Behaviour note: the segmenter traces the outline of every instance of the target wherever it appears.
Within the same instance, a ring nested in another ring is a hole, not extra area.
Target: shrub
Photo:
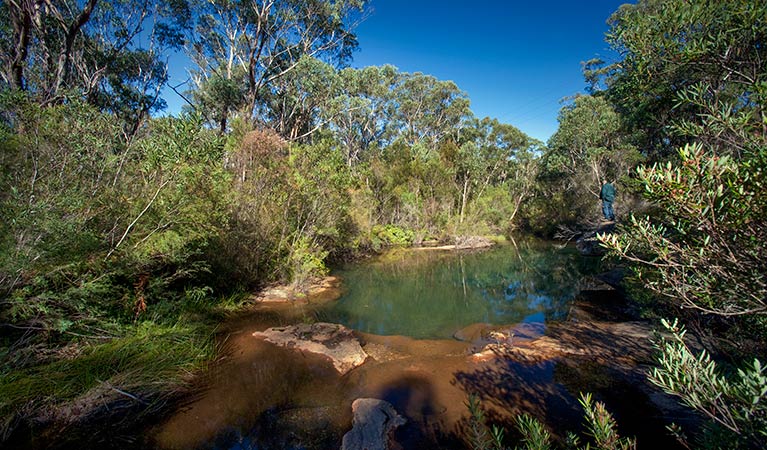
[[[705,416],[710,420],[705,433],[699,440],[705,447],[720,448],[759,448],[765,441],[767,434],[767,374],[758,359],[729,376],[725,376],[721,366],[712,360],[709,354],[704,350],[695,356],[685,342],[686,329],[675,321],[662,320],[663,325],[671,336],[659,339],[655,344],[660,353],[658,359],[659,367],[654,368],[649,377],[650,381],[671,395],[677,396],[681,402]],[[681,440],[686,441],[678,427],[673,425],[668,428]]]
[[[388,224],[383,226],[379,225],[374,226],[371,231],[371,238],[374,248],[379,248],[382,246],[396,245],[394,246],[407,246],[412,244],[416,234],[411,230],[404,229],[395,225]]]
[[[615,255],[635,264],[637,274],[649,289],[685,308],[691,308],[704,313],[728,316],[767,314],[767,248],[763,245],[767,238],[767,147],[760,147],[746,158],[739,160],[706,152],[701,144],[690,144],[679,150],[679,165],[659,164],[637,169],[637,176],[644,185],[646,195],[659,209],[657,217],[632,218],[617,234],[600,235],[600,240]]]

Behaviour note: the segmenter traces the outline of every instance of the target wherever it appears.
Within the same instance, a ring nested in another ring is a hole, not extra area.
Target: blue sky
[[[597,56],[610,61],[616,57],[604,41],[604,34],[607,30],[606,20],[624,1],[602,0],[572,1],[462,0],[372,0],[370,14],[356,29],[360,48],[354,55],[353,67],[392,64],[404,72],[421,72],[441,79],[454,81],[470,97],[473,112],[479,117],[489,116],[514,125],[532,137],[546,141],[557,128],[557,115],[563,98],[584,91],[585,85],[581,72],[581,62]],[[183,102],[170,92],[165,94],[169,113],[176,113]],[[187,77],[178,63],[170,71],[172,85],[183,81]]]

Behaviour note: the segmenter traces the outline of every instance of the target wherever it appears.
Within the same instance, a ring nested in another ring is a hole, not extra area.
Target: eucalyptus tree
[[[330,125],[345,151],[347,165],[351,166],[362,159],[365,152],[373,146],[382,148],[389,139],[395,108],[393,102],[393,91],[402,76],[395,67],[388,65],[382,66],[371,66],[360,69],[346,68],[339,72],[342,92],[332,101],[330,114],[331,118]]]
[[[758,128],[762,134],[767,134],[766,115],[763,105],[767,94],[767,74],[765,63],[767,59],[767,0],[713,2],[709,1],[641,0],[635,4],[624,4],[609,19],[610,28],[606,39],[620,55],[619,61],[606,67],[588,66],[587,76],[603,78],[607,96],[632,128],[644,134],[641,144],[645,153],[669,156],[676,147],[694,139],[720,146],[719,151],[731,152],[733,139],[730,135],[713,132],[701,136],[701,129],[690,129],[679,122],[697,122],[718,113],[682,98],[694,88],[710,104],[718,104],[734,111],[745,109],[752,111],[749,124]]]
[[[563,205],[550,205],[557,209],[564,207],[570,211],[576,222],[587,221],[599,195],[599,191],[602,180],[614,181],[625,175],[639,162],[640,156],[635,147],[627,142],[622,126],[621,118],[604,97],[586,96],[577,96],[572,103],[562,108],[559,114],[559,128],[550,139],[545,157],[546,172],[545,177],[550,189],[557,190]]]
[[[330,65],[315,58],[304,55],[299,61],[295,69],[275,81],[264,91],[263,110],[262,116],[270,126],[282,136],[291,141],[304,139],[328,124],[331,116],[331,102],[339,95],[340,89],[338,72]]]
[[[398,136],[411,146],[418,144],[425,146],[427,153],[436,150],[438,143],[449,138],[458,140],[460,127],[471,114],[469,109],[470,103],[467,94],[459,89],[453,81],[442,81],[432,76],[419,73],[403,74],[401,81],[397,83],[392,93],[396,112],[393,118],[397,130]]]
[[[531,194],[533,181],[537,172],[534,162],[535,157],[536,141],[512,125],[502,123],[495,119],[485,118],[481,120],[474,118],[462,130],[463,143],[455,156],[453,163],[456,169],[455,182],[459,200],[459,224],[464,221],[470,201],[480,199],[489,189],[503,185],[501,199],[504,204],[513,206],[505,220],[512,222],[522,202]]]
[[[186,0],[120,0],[107,2],[100,0],[6,0],[0,7],[0,78],[9,88],[26,91],[42,104],[59,103],[68,95],[76,95],[107,111],[113,112],[127,122],[127,130],[131,135],[152,110],[161,109],[164,105],[158,94],[167,79],[167,64],[162,60],[168,51],[179,48],[183,43],[183,31],[191,14]]]
[[[198,0],[195,5],[200,12],[197,16],[195,29],[191,36],[188,53],[196,67],[192,72],[193,93],[200,106],[211,108],[206,114],[215,116],[221,131],[225,131],[230,114],[239,112],[247,119],[265,115],[266,110],[263,102],[270,85],[295,70],[299,65],[302,56],[309,56],[335,64],[345,64],[358,44],[352,30],[354,16],[362,11],[366,2],[361,0]],[[227,87],[220,95],[208,95],[209,90],[217,91],[211,85]],[[215,102],[201,101],[206,95]]]

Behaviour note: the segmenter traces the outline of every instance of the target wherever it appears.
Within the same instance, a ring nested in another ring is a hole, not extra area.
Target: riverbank
[[[276,324],[302,323],[313,314],[311,303],[263,304],[265,308],[237,321],[227,334],[228,355],[226,361],[206,375],[206,392],[151,429],[152,445],[169,450],[209,446],[228,449],[235,443],[269,449],[302,447],[312,449],[337,448],[342,436],[351,428],[351,404],[359,397],[377,398],[389,402],[407,421],[393,436],[400,448],[467,448],[468,412],[464,404],[469,394],[477,395],[492,422],[511,428],[516,414],[527,411],[545,422],[558,439],[563,439],[566,431],[579,431],[583,418],[577,400],[579,392],[593,392],[619,418],[624,434],[638,436],[641,448],[677,448],[674,440],[664,430],[666,416],[685,417],[684,411],[646,382],[645,373],[652,361],[649,324],[634,320],[627,312],[627,306],[607,284],[594,281],[572,305],[565,320],[542,327],[532,324],[497,326],[475,324],[457,333],[455,339],[415,339],[404,336],[387,336],[354,332],[368,358],[363,364],[342,377],[327,358],[274,345],[252,336]],[[511,338],[499,342],[499,335]]]
[[[214,446],[226,448],[233,442],[245,441],[266,448],[284,448],[295,444],[315,449],[334,448],[351,425],[351,404],[360,397],[380,398],[389,402],[409,421],[396,434],[403,448],[463,448],[468,416],[464,404],[469,394],[478,394],[493,421],[510,427],[518,412],[538,411],[539,417],[562,433],[580,427],[581,419],[577,398],[579,390],[587,390],[607,399],[626,424],[644,434],[632,410],[624,411],[613,390],[642,403],[641,414],[658,414],[658,405],[643,375],[649,361],[649,327],[629,320],[621,296],[601,280],[572,278],[582,291],[577,301],[567,306],[561,319],[544,324],[524,323],[497,325],[475,322],[441,339],[376,334],[357,330],[354,335],[370,358],[343,377],[322,357],[278,347],[254,338],[253,333],[277,326],[311,323],[322,320],[345,288],[336,276],[318,280],[306,289],[297,290],[289,286],[272,286],[257,294],[217,309],[198,308],[208,319],[199,331],[210,339],[199,348],[182,336],[175,336],[174,345],[206,351],[196,367],[179,365],[186,377],[176,381],[171,373],[155,373],[156,378],[145,381],[151,386],[165,387],[166,391],[143,391],[136,384],[130,390],[107,377],[99,379],[87,396],[50,411],[79,409],[66,420],[31,420],[35,427],[18,430],[14,440],[27,448],[96,448],[116,437],[124,448],[156,447],[169,449]],[[421,270],[432,261],[442,268],[455,267],[460,277],[458,304],[479,311],[482,307],[467,299],[465,289],[472,284],[471,259],[498,254],[489,266],[496,267],[500,261],[513,261],[521,267],[536,266],[523,251],[527,245],[480,253],[395,252],[371,264],[392,264],[403,274]],[[440,289],[430,288],[443,299],[439,309],[450,310]],[[431,310],[412,313],[417,317],[437,317]],[[136,357],[131,362],[133,370],[148,360]],[[522,293],[514,280],[501,283]],[[441,276],[436,276],[447,289],[456,289]],[[557,271],[545,270],[542,284]],[[511,260],[500,255],[515,248]],[[145,358],[160,358],[156,352],[146,352]],[[410,299],[420,291],[406,288]],[[166,360],[176,350],[166,347]],[[103,435],[106,426],[115,432]]]
[[[0,378],[0,438],[4,444],[29,448],[48,448],[52,446],[66,446],[70,435],[73,445],[82,439],[80,435],[94,436],[90,430],[101,428],[96,424],[110,424],[117,435],[124,435],[125,445],[134,439],[135,429],[168,409],[197,389],[199,375],[216,362],[222,343],[216,336],[221,333],[221,324],[233,321],[232,317],[249,313],[254,304],[289,301],[293,303],[332,301],[340,295],[340,279],[333,277],[320,279],[303,289],[287,286],[273,286],[251,296],[236,296],[220,299],[201,296],[175,304],[150,304],[145,306],[154,319],[147,317],[132,324],[115,325],[100,336],[73,335],[65,345],[58,344],[50,332],[48,343],[25,348],[9,348]]]

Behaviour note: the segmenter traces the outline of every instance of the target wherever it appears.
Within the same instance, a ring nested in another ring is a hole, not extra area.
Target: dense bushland
[[[767,286],[765,156],[767,152],[766,71],[767,9],[766,2],[680,2],[668,0],[644,0],[622,6],[609,20],[608,42],[620,53],[620,60],[609,65],[595,59],[584,64],[591,97],[580,97],[561,111],[559,128],[542,159],[540,188],[552,187],[556,204],[576,204],[603,174],[612,179],[623,177],[619,185],[643,197],[647,205],[625,211],[616,231],[599,237],[616,262],[631,269],[629,284],[635,300],[644,300],[648,316],[675,315],[691,326],[704,350],[691,351],[690,338],[678,320],[661,322],[666,336],[657,338],[658,365],[649,375],[650,381],[708,420],[701,433],[692,434],[673,424],[669,429],[687,448],[761,448],[767,435],[767,376],[762,362],[765,357]],[[612,433],[614,424],[608,416],[595,429],[593,411],[584,404],[587,422],[596,448],[628,448],[633,445]],[[523,417],[518,421],[525,448],[550,448],[550,439],[540,425]],[[562,208],[558,222],[585,223],[584,205],[577,209]],[[504,448],[497,428],[492,435],[484,434],[478,448]]]
[[[445,239],[473,228],[497,233],[507,230],[531,182],[515,196],[506,172],[519,164],[530,164],[531,140],[514,128],[486,120],[474,122],[476,137],[459,146],[451,142],[435,149],[413,147],[399,141],[351,165],[332,132],[318,133],[312,141],[292,144],[270,130],[256,130],[244,121],[235,121],[235,130],[226,137],[205,126],[200,115],[153,119],[127,140],[118,119],[78,100],[55,106],[42,106],[20,93],[3,96],[5,116],[3,147],[3,210],[1,284],[4,294],[2,311],[4,375],[2,379],[3,413],[7,418],[24,405],[25,411],[74,398],[105,382],[123,388],[166,374],[177,361],[158,359],[156,370],[145,373],[147,358],[130,357],[117,342],[141,341],[158,345],[167,336],[168,354],[186,355],[182,367],[198,367],[212,352],[209,340],[214,317],[232,303],[230,297],[272,281],[294,282],[299,287],[327,271],[328,261],[354,253],[437,238]],[[67,352],[119,359],[124,363],[111,365],[113,373],[81,379],[85,364],[60,365]],[[53,369],[74,388],[53,392],[23,387],[40,385]],[[509,159],[510,151],[518,151],[526,160]],[[495,152],[495,159],[483,158],[483,152]],[[493,208],[475,207],[491,201]],[[182,352],[199,345],[199,352]],[[188,329],[188,335],[173,330]]]
[[[511,125],[472,115],[468,96],[453,83],[419,73],[403,73],[392,66],[345,68],[356,45],[352,25],[366,6],[364,1],[204,2],[132,0],[86,2],[4,2],[0,7],[0,185],[0,412],[4,432],[22,420],[99,390],[163,401],[214,355],[212,334],[221,315],[238,306],[244,293],[270,282],[290,282],[301,288],[341,258],[390,246],[522,230],[545,236],[594,228],[599,218],[598,186],[603,179],[615,182],[619,190],[617,232],[601,237],[617,262],[632,269],[634,297],[645,299],[650,316],[677,315],[703,339],[707,352],[694,356],[685,345],[683,328],[671,327],[672,340],[659,343],[659,368],[653,382],[711,418],[712,426],[692,444],[715,448],[723,442],[748,448],[764,437],[764,370],[755,357],[764,359],[766,296],[765,240],[767,135],[766,2],[686,2],[647,0],[621,7],[611,19],[607,40],[621,55],[612,65],[594,60],[584,64],[589,95],[576,95],[560,110],[559,129],[545,146]],[[165,56],[183,47],[194,63],[187,110],[177,117],[150,117],[164,106],[159,94],[167,79]],[[613,434],[608,413],[583,401],[617,446],[631,444]],[[521,427],[544,448],[545,430],[523,418]],[[700,385],[685,384],[687,371]]]

